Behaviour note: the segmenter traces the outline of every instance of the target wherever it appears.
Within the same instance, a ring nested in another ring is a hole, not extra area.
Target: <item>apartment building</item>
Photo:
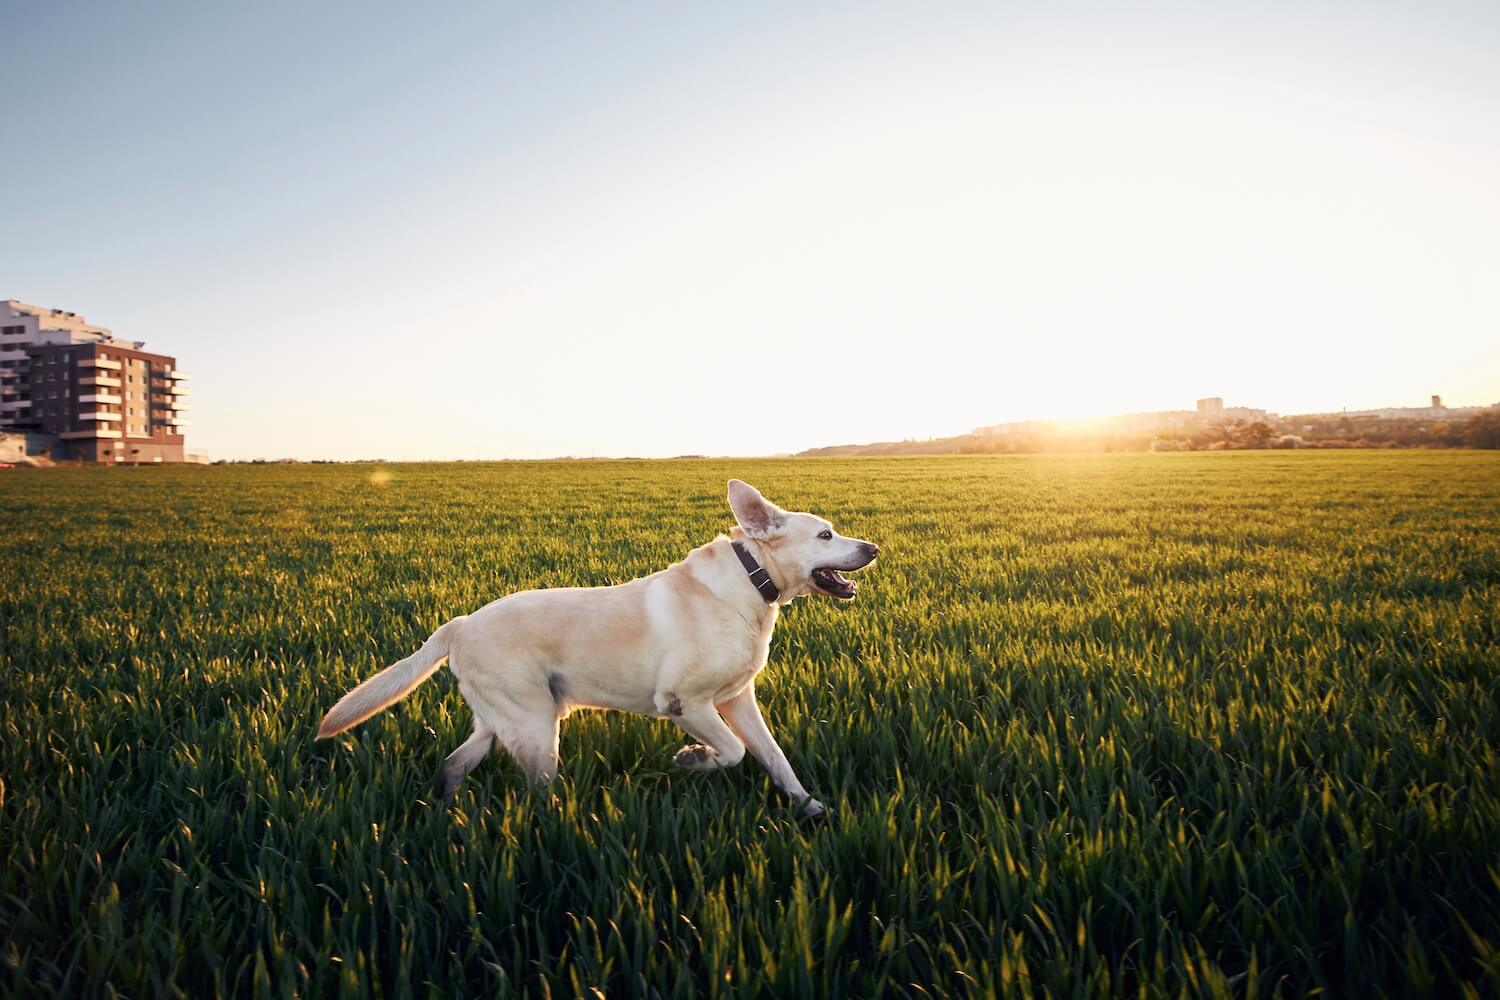
[[[0,306],[0,427],[38,431],[56,438],[52,459],[117,464],[183,462],[189,375],[176,369],[176,358],[144,351],[142,342],[118,340],[105,328],[92,326],[75,314],[7,300]]]
[[[38,344],[87,343],[113,339],[110,330],[90,324],[75,313],[35,306],[13,300],[0,301],[0,427],[30,427],[29,348]]]

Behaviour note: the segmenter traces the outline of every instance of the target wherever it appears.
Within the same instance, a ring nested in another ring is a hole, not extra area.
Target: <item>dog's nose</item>
[[[864,543],[868,554],[872,559],[878,556],[880,550],[878,545],[868,542]]]

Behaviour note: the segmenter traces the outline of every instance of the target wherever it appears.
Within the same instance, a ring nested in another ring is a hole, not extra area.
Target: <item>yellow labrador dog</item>
[[[673,762],[686,769],[711,770],[739,765],[747,749],[763,764],[779,787],[815,816],[825,807],[809,796],[767,727],[754,697],[754,678],[764,668],[780,607],[814,592],[848,601],[855,596],[856,584],[842,574],[870,565],[879,553],[876,544],[839,535],[827,521],[812,514],[782,511],[746,482],[730,480],[727,499],[738,525],[663,571],[616,586],[535,590],[511,595],[443,624],[418,651],[355,687],[326,714],[317,733],[319,740],[343,732],[404,697],[447,660],[474,715],[474,734],[447,758],[443,770],[445,796],[451,799],[463,778],[500,742],[535,783],[549,781],[557,771],[559,721],[575,708],[617,709],[672,719],[697,742],[679,749]]]

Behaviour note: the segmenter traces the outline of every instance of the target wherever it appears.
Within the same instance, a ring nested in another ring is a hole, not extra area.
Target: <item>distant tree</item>
[[[1263,448],[1268,447],[1275,434],[1272,428],[1265,422],[1258,421],[1241,428],[1237,433],[1237,442],[1240,447],[1251,448]]]
[[[1500,449],[1500,412],[1492,410],[1467,420],[1459,429],[1459,435],[1466,446],[1473,448]]]

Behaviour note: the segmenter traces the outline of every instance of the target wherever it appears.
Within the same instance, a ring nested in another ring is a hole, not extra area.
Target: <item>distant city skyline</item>
[[[1272,408],[1254,406],[1252,401],[1233,401],[1218,397],[1200,397],[1192,401],[1194,406],[1176,406],[1153,410],[1094,415],[1082,418],[1064,419],[1041,417],[1026,418],[1025,422],[1087,423],[1124,417],[1174,414],[1209,419],[1218,418],[1243,421],[1298,416],[1332,416],[1341,414],[1356,415],[1408,411],[1456,416],[1500,406],[1500,400],[1487,404],[1450,405],[1440,394],[1435,393],[1418,402],[1402,402],[1389,405],[1357,409],[1344,406],[1281,412]],[[981,427],[973,429],[977,433],[991,428]]]
[[[0,243],[0,295],[69,310],[177,359],[195,375],[191,447],[219,458],[450,458],[787,453],[834,443],[945,436],[1012,420],[1085,418],[1183,408],[1205,393],[1284,414],[1422,404],[1436,393],[1451,407],[1500,403],[1500,8],[1487,4],[1337,5],[1310,3],[1210,10],[1205,5],[903,8],[471,8],[442,17],[400,4],[348,12],[298,6],[25,6],[7,15],[8,77],[0,96],[13,147],[0,164],[6,239]]]

